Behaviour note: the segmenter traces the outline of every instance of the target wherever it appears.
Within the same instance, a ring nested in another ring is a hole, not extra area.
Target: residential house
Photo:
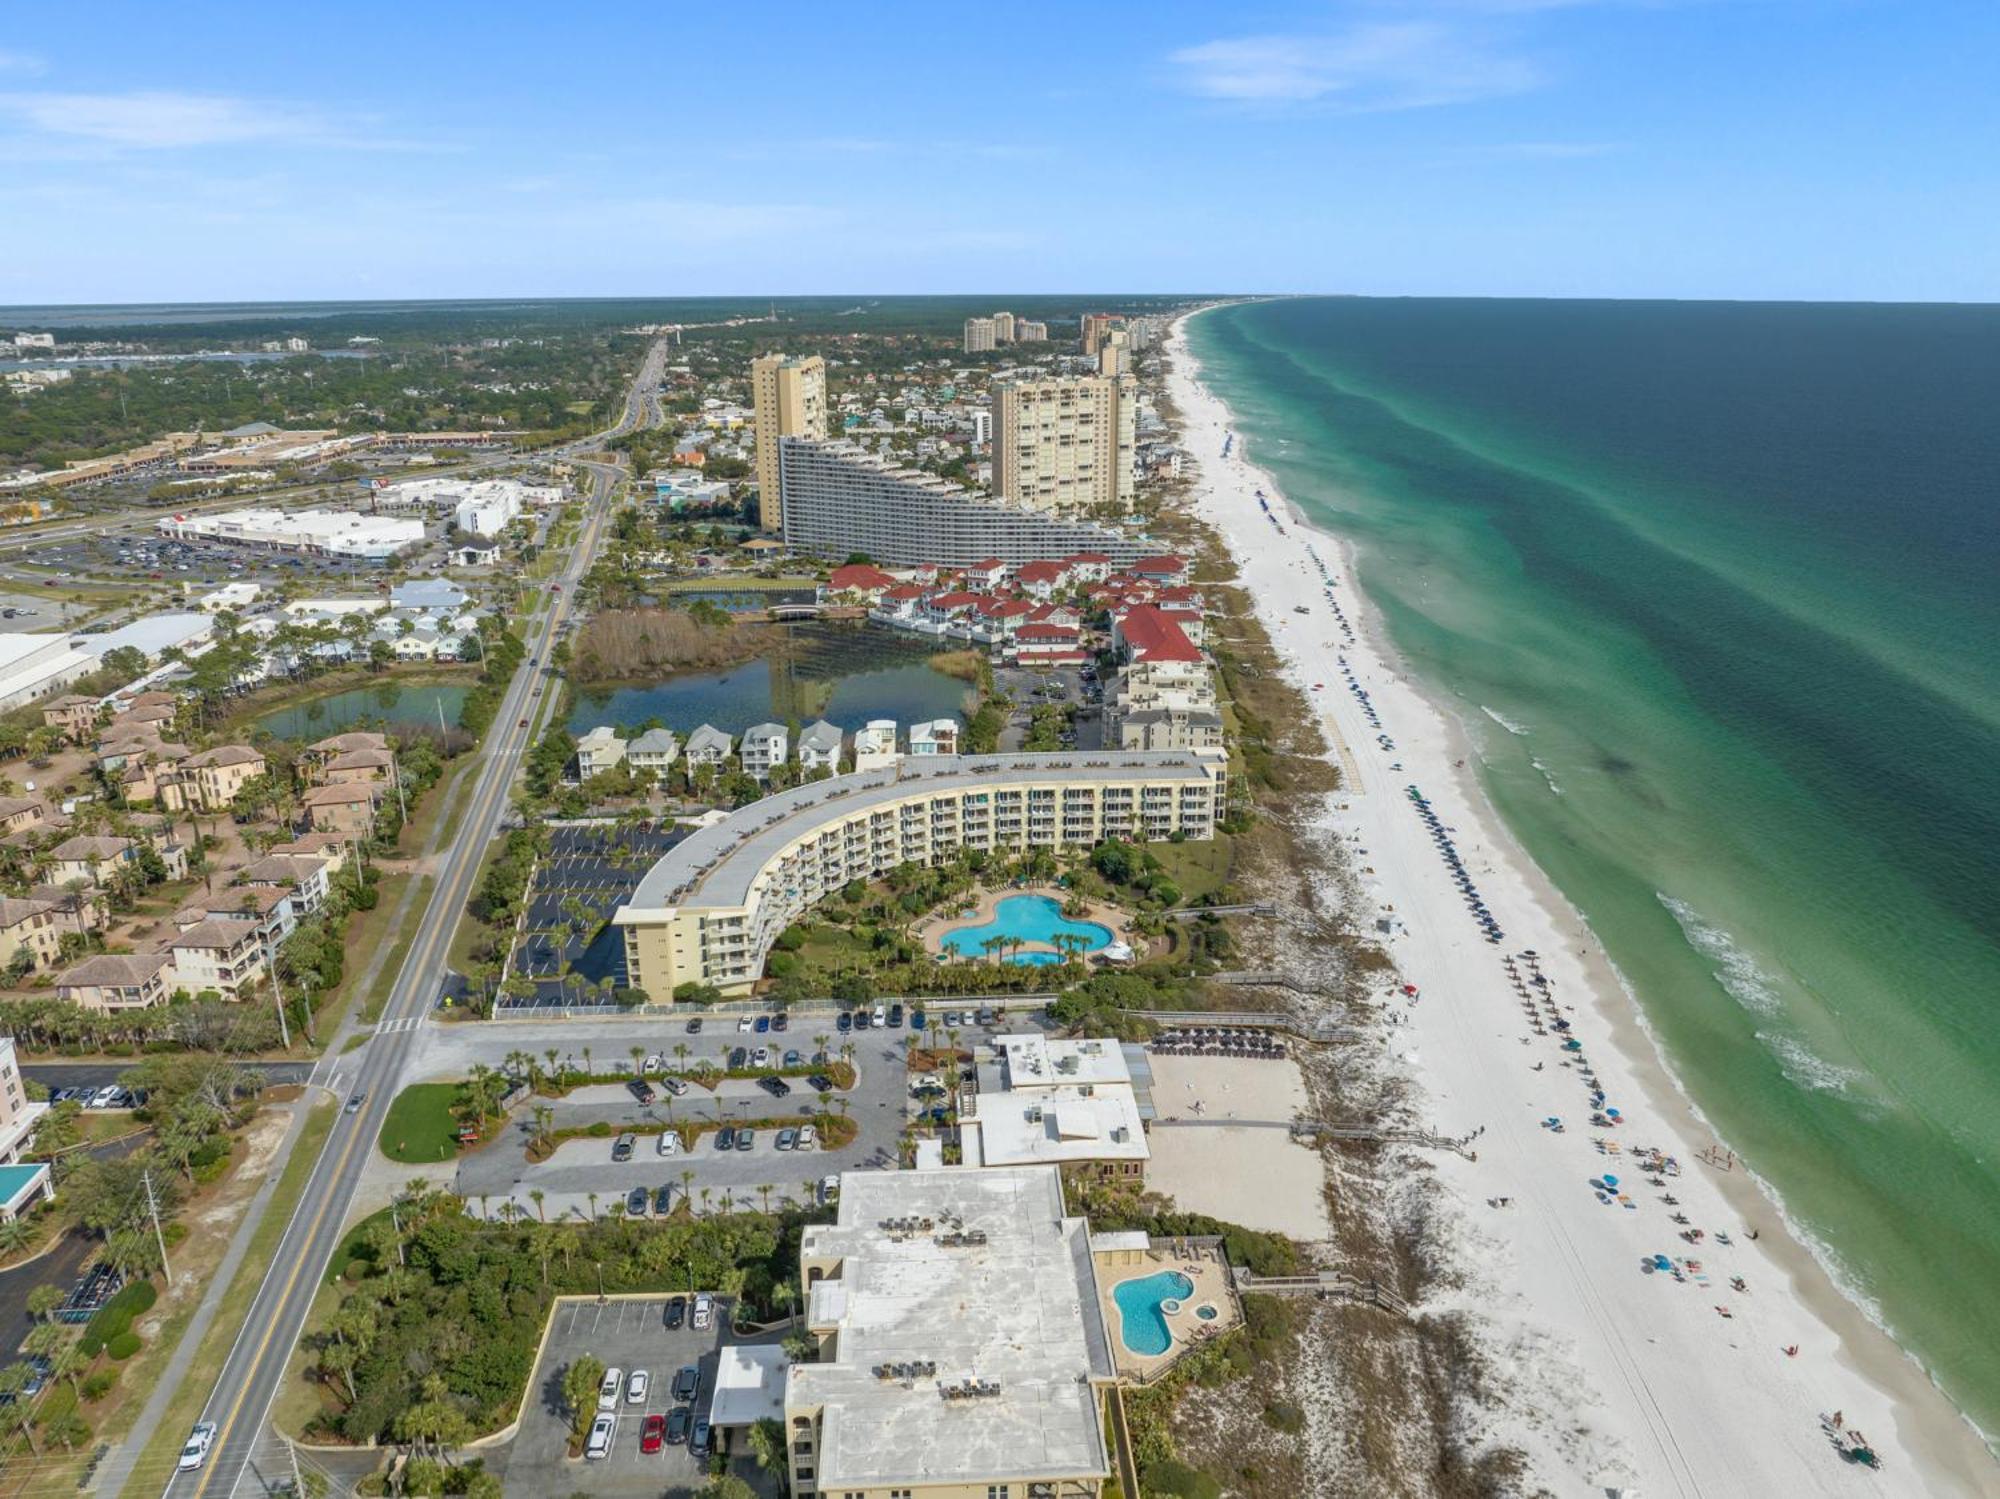
[[[301,798],[301,809],[310,830],[364,838],[372,834],[376,810],[379,804],[380,788],[366,784],[349,783],[344,785],[325,785],[312,788]]]
[[[838,774],[841,757],[843,735],[840,729],[822,719],[808,726],[799,736],[798,755],[801,769],[808,772],[823,769]]]
[[[785,763],[788,757],[788,733],[784,726],[768,722],[755,725],[746,730],[742,738],[739,751],[743,770],[752,777],[761,780],[768,779],[773,769]]]
[[[128,955],[101,954],[89,957],[63,972],[57,979],[57,993],[60,1000],[102,1013],[152,1007],[165,1003],[173,992],[174,976],[171,956],[165,952]]]
[[[90,885],[107,885],[121,870],[138,868],[139,846],[133,839],[116,836],[80,835],[65,840],[49,852],[52,862],[50,873],[54,883],[64,884],[76,879]]]
[[[626,761],[636,771],[648,771],[663,778],[680,753],[680,741],[670,730],[656,727],[645,731],[626,745]]]
[[[413,611],[435,615],[459,613],[470,601],[470,595],[455,584],[445,579],[421,579],[395,585],[390,592],[390,609],[394,611]]]
[[[74,743],[85,743],[94,736],[99,714],[99,702],[96,698],[67,694],[44,704],[41,709],[44,726],[60,730],[65,738]]]
[[[352,836],[329,831],[313,832],[308,831],[287,842],[272,845],[267,851],[268,856],[318,859],[328,871],[329,880],[346,867],[354,840]]]
[[[963,571],[963,578],[968,589],[991,590],[999,587],[1007,575],[1007,563],[997,558],[988,558],[966,566]]]
[[[896,721],[889,719],[869,720],[856,734],[853,739],[854,771],[861,772],[887,768],[897,763],[900,757],[897,750],[898,728]]]
[[[909,731],[909,754],[913,757],[956,756],[959,752],[960,727],[956,719],[943,718],[936,720],[911,724]]]
[[[1185,559],[1169,554],[1142,558],[1130,565],[1128,571],[1135,576],[1157,584],[1180,585],[1187,583],[1189,574],[1189,565]]]
[[[325,903],[330,889],[330,866],[320,858],[277,855],[267,855],[235,871],[235,879],[241,886],[283,889],[290,893],[296,919],[304,919],[316,914]]]
[[[317,770],[322,783],[331,785],[395,783],[396,761],[393,753],[385,749],[364,748],[344,752],[324,762]]]
[[[0,969],[12,969],[17,962],[30,972],[52,965],[60,955],[60,939],[64,928],[61,902],[47,899],[0,896]]]
[[[607,725],[598,725],[578,740],[576,752],[579,780],[586,780],[610,770],[625,760],[628,746],[626,741]]]
[[[227,810],[246,783],[267,772],[268,764],[263,754],[245,745],[226,745],[185,757],[178,765],[176,777],[162,779],[157,791],[160,805],[171,811],[191,809],[209,812]]]
[[[342,755],[362,750],[389,751],[390,747],[387,737],[380,733],[364,731],[349,731],[317,741],[299,755],[297,764],[308,781],[317,783],[323,779],[324,768]]]
[[[733,752],[734,742],[731,736],[704,723],[688,736],[683,753],[690,772],[699,765],[721,766]]]
[[[264,976],[266,943],[263,924],[257,921],[210,919],[180,933],[167,946],[176,985],[196,995],[211,990],[233,999],[239,997]]]
[[[1040,601],[1048,601],[1067,584],[1069,573],[1068,564],[1059,561],[1039,560],[1024,564],[1016,570],[1014,582],[1023,592]]]
[[[50,819],[50,809],[46,801],[39,797],[0,797],[0,831],[13,832],[45,824]]]
[[[822,593],[824,599],[873,605],[884,592],[896,586],[896,578],[870,564],[849,564],[833,570]]]

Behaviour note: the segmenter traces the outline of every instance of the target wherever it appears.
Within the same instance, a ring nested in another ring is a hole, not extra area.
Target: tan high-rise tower
[[[1000,381],[993,386],[993,467],[995,495],[1020,505],[1066,513],[1103,505],[1129,505],[1134,495],[1136,388],[1131,376],[1101,376]]]
[[[794,358],[773,354],[752,361],[752,379],[756,440],[756,470],[759,492],[759,523],[762,530],[774,532],[782,528],[779,438],[790,436],[824,440],[827,435],[827,409],[824,360],[817,356]]]
[[[1016,338],[1016,318],[1011,312],[999,311],[991,315],[995,330],[995,344],[1013,343]]]

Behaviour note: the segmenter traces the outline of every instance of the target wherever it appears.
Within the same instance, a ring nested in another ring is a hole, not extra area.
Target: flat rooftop
[[[792,1366],[786,1406],[824,1409],[815,1483],[820,1492],[1107,1473],[1110,1461],[1099,1418],[1098,1386],[1116,1375],[1082,1218],[1065,1216],[1059,1173],[1050,1166],[1007,1170],[948,1169],[843,1173],[838,1222],[805,1229],[801,1259],[808,1265],[838,1260],[838,1277],[812,1286],[807,1319],[814,1328],[837,1327],[836,1362]],[[923,1372],[884,1378],[878,1366],[915,1363]],[[972,1380],[990,1393],[957,1395]]]
[[[1189,751],[1109,751],[1089,753],[916,757],[886,770],[852,773],[768,796],[693,834],[663,856],[641,881],[624,910],[660,911],[688,904],[746,906],[756,877],[789,846],[829,819],[891,803],[916,793],[979,789],[987,785],[1041,784],[1058,786],[1081,781],[1141,779],[1208,785],[1217,752],[1204,759]]]

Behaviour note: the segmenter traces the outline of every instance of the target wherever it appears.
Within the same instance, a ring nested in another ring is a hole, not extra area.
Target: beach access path
[[[1665,1070],[1633,1007],[1582,921],[1506,834],[1472,779],[1469,737],[1403,675],[1355,583],[1342,542],[1305,525],[1246,452],[1226,407],[1200,385],[1181,321],[1172,333],[1170,385],[1200,477],[1198,513],[1222,535],[1292,680],[1306,693],[1348,779],[1326,814],[1377,909],[1357,913],[1359,928],[1393,915],[1390,950],[1415,999],[1395,990],[1381,1064],[1407,1074],[1422,1093],[1424,1115],[1448,1135],[1480,1130],[1471,1158],[1429,1157],[1456,1205],[1448,1228],[1466,1279],[1422,1310],[1469,1312],[1491,1362],[1497,1411],[1489,1438],[1526,1451],[1536,1480],[1565,1495],[1634,1488],[1650,1498],[1774,1494],[1964,1495],[1996,1492],[2000,1471],[1973,1432],[1900,1350],[1837,1290],[1740,1165],[1722,1172],[1697,1158],[1714,1140]],[[1429,800],[1506,938],[1489,945],[1406,789],[1416,785]],[[1568,1031],[1535,1036],[1502,958],[1534,949]],[[1872,1474],[1846,1462],[1820,1422],[1837,1409],[1883,1459]],[[1622,1126],[1592,1128],[1589,1092],[1563,1041],[1576,1037]],[[1629,1159],[1636,1142],[1677,1157],[1681,1173],[1655,1189]],[[1702,1262],[1696,1274],[1645,1273],[1655,1254]],[[1620,1179],[1610,1193],[1592,1187],[1608,1171]],[[1698,1247],[1679,1237],[1689,1224],[1704,1231]],[[1367,701],[1346,684],[1341,656]]]

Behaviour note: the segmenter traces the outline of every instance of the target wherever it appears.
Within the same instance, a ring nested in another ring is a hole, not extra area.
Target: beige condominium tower
[[[824,360],[817,356],[794,358],[773,354],[753,360],[752,373],[760,528],[776,532],[782,525],[781,479],[779,457],[781,437],[798,437],[822,440],[827,437],[827,405]]]
[[[1010,502],[1042,510],[1071,512],[1103,505],[1130,505],[1134,495],[1136,388],[1130,375],[1001,380],[993,386],[993,433],[994,493]]]

